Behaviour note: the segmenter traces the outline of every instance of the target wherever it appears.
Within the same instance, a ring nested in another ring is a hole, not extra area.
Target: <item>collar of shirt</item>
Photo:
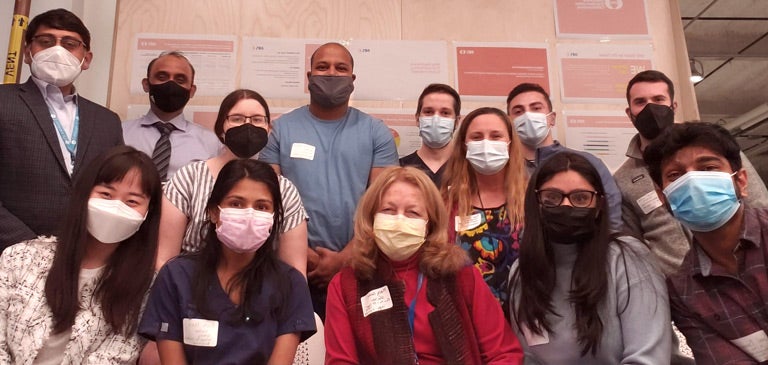
[[[745,250],[760,249],[761,245],[761,239],[760,235],[762,230],[759,224],[759,221],[756,215],[758,212],[746,206],[744,208],[744,220],[739,237],[739,243],[734,250],[734,254],[738,250]],[[721,275],[719,270],[713,266],[711,259],[694,238],[692,247],[693,253],[693,265],[691,271],[691,276],[699,275],[706,277],[713,275]],[[744,268],[740,267],[738,271],[743,271]]]
[[[188,122],[185,118],[183,112],[177,116],[166,122],[173,124],[175,128],[183,132],[186,132],[188,127]],[[158,117],[150,110],[145,115],[140,123],[144,127],[150,127],[154,128],[153,124],[161,119]]]
[[[642,153],[640,149],[640,137],[639,133],[633,136],[628,145],[627,151],[626,151],[625,155],[630,158],[637,159],[642,159]]]
[[[33,75],[31,78],[36,85],[40,91],[43,97],[48,103],[58,105],[63,105],[66,103],[76,103],[77,91],[73,84],[73,93],[70,95],[64,96],[59,88],[42,80],[35,78]]]
[[[552,144],[547,146],[537,147],[535,157],[535,165],[539,165],[541,161],[543,161],[547,159],[558,152],[562,151],[565,147],[560,144],[558,140],[554,140]]]

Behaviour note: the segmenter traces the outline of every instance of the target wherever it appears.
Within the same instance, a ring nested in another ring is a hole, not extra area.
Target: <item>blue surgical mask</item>
[[[666,187],[663,191],[670,206],[673,215],[687,228],[696,232],[709,232],[720,228],[734,216],[741,204],[736,194],[732,178],[733,174],[716,171],[689,171]]]
[[[419,133],[424,144],[429,147],[435,149],[444,147],[449,143],[452,137],[455,123],[455,119],[453,118],[441,117],[437,115],[431,116],[421,116],[418,118],[419,122]]]
[[[492,175],[497,173],[505,167],[509,159],[508,148],[509,142],[503,141],[493,141],[484,139],[480,141],[471,141],[466,143],[467,151],[466,158],[475,171],[483,175]]]
[[[518,136],[523,144],[535,148],[546,139],[550,132],[550,127],[546,118],[552,113],[543,114],[545,113],[526,112],[515,118],[513,122],[515,126]]]

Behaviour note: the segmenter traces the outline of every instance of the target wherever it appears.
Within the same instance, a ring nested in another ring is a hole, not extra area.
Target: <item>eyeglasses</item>
[[[58,38],[52,35],[47,34],[43,34],[32,37],[33,42],[38,46],[44,48],[48,48],[52,47],[56,45],[58,40],[60,42],[61,46],[71,52],[79,49],[80,47],[85,45],[83,41],[70,37],[64,37]]]
[[[594,198],[598,193],[594,191],[580,190],[576,190],[566,194],[561,191],[553,189],[546,189],[542,190],[536,190],[536,195],[537,193],[539,203],[543,206],[548,208],[560,206],[565,198],[567,198],[572,206],[581,208],[588,207],[593,202]]]
[[[254,125],[261,124],[268,124],[268,118],[262,115],[258,115],[246,116],[238,114],[227,115],[227,121],[233,124],[241,125],[247,122],[247,121]]]

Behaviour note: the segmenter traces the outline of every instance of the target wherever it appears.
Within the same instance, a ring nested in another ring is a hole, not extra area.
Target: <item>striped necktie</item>
[[[157,142],[153,151],[152,158],[162,181],[166,181],[171,153],[171,144],[169,138],[172,131],[176,129],[173,124],[159,121],[153,124],[153,126],[158,129],[161,135]]]

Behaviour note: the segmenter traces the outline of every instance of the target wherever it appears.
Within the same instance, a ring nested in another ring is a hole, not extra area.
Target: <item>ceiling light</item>
[[[696,83],[700,82],[704,79],[703,66],[701,62],[692,58],[688,61],[690,61],[690,70],[691,74],[690,79],[691,82]]]

